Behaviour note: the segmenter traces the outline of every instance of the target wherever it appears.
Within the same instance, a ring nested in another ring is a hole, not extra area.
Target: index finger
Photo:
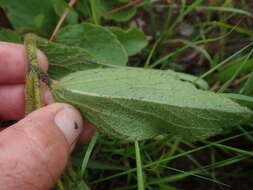
[[[15,43],[0,42],[0,84],[17,84],[24,83],[25,79],[27,61],[26,60],[26,56],[25,49],[24,45],[14,44]],[[48,70],[48,62],[46,57],[42,52],[38,50],[37,53],[38,61],[44,71]]]

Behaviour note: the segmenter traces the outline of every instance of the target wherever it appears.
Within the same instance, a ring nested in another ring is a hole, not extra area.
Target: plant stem
[[[36,45],[36,40],[33,36],[32,34],[28,34],[25,36],[24,45],[25,43],[27,61],[28,61],[26,74],[26,78],[25,97],[25,110],[26,114],[28,114],[37,109],[42,107],[41,93],[40,88],[40,82],[38,74],[36,71],[40,70],[40,68],[37,60]]]
[[[27,63],[26,77],[25,98],[25,109],[26,115],[37,109],[41,108],[43,105],[41,95],[40,80],[46,84],[50,89],[52,82],[50,78],[41,68],[38,62],[37,57],[37,47],[36,43],[37,37],[32,34],[26,34],[25,37],[24,42],[26,51]]]

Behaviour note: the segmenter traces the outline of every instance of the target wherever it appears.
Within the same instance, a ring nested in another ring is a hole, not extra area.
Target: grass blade
[[[225,83],[224,84],[218,91],[219,93],[223,93],[229,86],[232,82],[239,74],[242,69],[247,62],[251,56],[253,52],[253,48],[244,60],[243,62],[233,75],[229,80]]]
[[[141,159],[140,149],[139,146],[138,141],[135,141],[135,145],[136,159],[137,173],[138,189],[139,190],[145,190],[144,179],[143,175],[143,171]]]
[[[203,8],[205,10],[217,11],[228,12],[239,14],[245,15],[253,18],[253,14],[247,11],[241,9],[230,7],[224,7],[208,6],[200,6],[200,8]]]
[[[84,175],[85,171],[87,167],[88,162],[92,151],[97,141],[99,134],[97,131],[91,140],[88,146],[87,150],[85,154],[85,156],[83,160],[80,173],[81,177],[81,179]]]
[[[251,46],[253,45],[253,42],[250,43],[246,46],[238,51],[232,55],[230,56],[226,59],[220,63],[216,65],[216,66],[212,68],[208,71],[197,78],[194,82],[198,81],[199,80],[204,78],[209,75],[222,66],[226,63],[234,58],[240,54]]]

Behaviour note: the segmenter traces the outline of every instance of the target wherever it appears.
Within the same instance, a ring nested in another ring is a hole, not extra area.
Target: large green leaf
[[[65,27],[59,31],[56,37],[56,41],[63,44],[73,46],[80,47],[86,50],[90,54],[95,57],[101,62],[106,64],[117,65],[126,65],[128,59],[126,51],[123,46],[114,34],[109,30],[103,27],[85,23],[86,24],[81,24],[69,26]]]
[[[225,97],[211,92],[196,89],[193,85],[187,82],[180,81],[165,71],[160,71],[140,69],[93,69],[74,73],[69,75],[53,86],[53,95],[57,101],[70,103],[79,109],[86,119],[98,128],[110,135],[129,140],[135,140],[148,139],[164,133],[171,133],[175,135],[181,136],[189,140],[205,138],[218,133],[222,132],[225,127],[230,127],[238,124],[250,117],[252,113],[249,109],[245,108]]]
[[[109,27],[110,30],[114,33],[125,48],[129,56],[131,56],[137,53],[142,49],[148,44],[147,39],[144,33],[141,31],[135,28],[131,28],[127,30],[124,30],[118,27]]]
[[[33,31],[37,33],[43,34],[47,36],[51,33],[55,26],[58,19],[54,11],[53,7],[51,3],[51,0],[44,0],[40,1],[36,0],[0,0],[0,7],[2,7],[7,15],[8,18],[15,29]]]

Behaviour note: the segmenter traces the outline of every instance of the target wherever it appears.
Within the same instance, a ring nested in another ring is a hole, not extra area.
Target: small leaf
[[[99,61],[105,64],[118,65],[126,65],[128,59],[126,51],[123,46],[114,34],[109,30],[103,27],[85,23],[86,24],[81,24],[68,26],[61,29],[58,33],[56,37],[56,41],[65,45],[74,46],[82,48]]]
[[[152,138],[160,134],[169,133],[183,137],[189,140],[202,139],[222,132],[224,128],[238,125],[251,116],[252,112],[248,109],[242,106],[221,95],[206,91],[198,90],[191,83],[181,81],[164,71],[160,71],[141,69],[115,69],[108,68],[104,69],[93,69],[74,73],[69,75],[53,86],[53,95],[57,101],[69,103],[77,107],[88,121],[101,130],[116,137],[129,140],[139,140]]]
[[[55,11],[58,16],[61,17],[65,10],[66,9],[68,8],[69,10],[69,12],[65,19],[65,22],[71,24],[77,24],[78,22],[78,13],[72,8],[71,8],[65,0],[51,0]]]
[[[126,5],[130,1],[126,2],[122,2],[118,0],[109,1],[107,0],[96,0],[97,12],[98,15],[102,15],[108,12],[118,8]],[[133,17],[136,13],[136,8],[135,6],[131,6],[131,7],[126,8],[128,9],[121,10],[113,14],[111,14],[105,17],[107,19],[111,19],[117,21],[127,21]]]
[[[122,44],[125,48],[128,54],[128,56],[131,56],[137,53],[142,49],[148,44],[147,39],[144,33],[141,31],[135,28],[131,28],[127,30],[124,30],[118,27],[108,27],[117,37]]]
[[[9,20],[14,28],[18,30],[26,30],[35,31],[42,34],[46,36],[49,36],[53,30],[58,19],[54,11],[53,7],[51,3],[51,0],[45,0],[41,1],[35,0],[22,0],[22,2],[19,0],[0,0],[0,5],[4,10]]]

